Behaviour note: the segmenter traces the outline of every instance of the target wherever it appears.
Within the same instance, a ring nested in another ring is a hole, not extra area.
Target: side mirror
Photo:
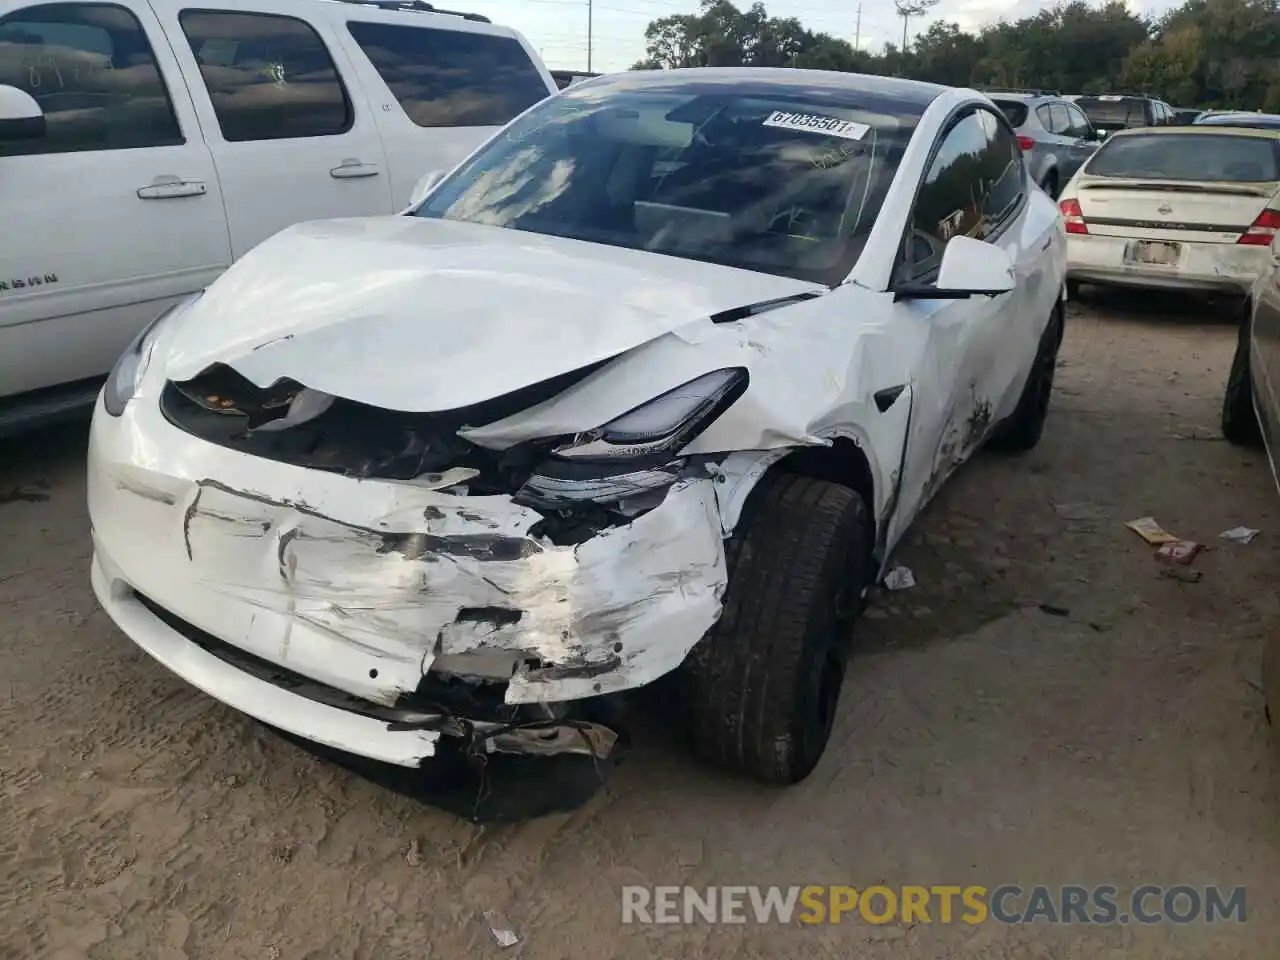
[[[409,204],[409,209],[416,208],[440,181],[444,175],[444,171],[436,170],[427,173],[416,184],[412,192]]]
[[[894,289],[894,300],[915,299],[965,299],[975,296],[996,296],[1013,290],[1015,286],[1014,264],[1010,256],[1003,248],[970,237],[956,236],[949,240],[943,252],[936,284],[905,284]]]
[[[38,103],[31,95],[16,87],[0,84],[0,141],[9,141],[39,139],[45,136],[46,126],[44,113]]]
[[[1095,139],[1101,142],[1107,138],[1108,132],[1104,129],[1097,129],[1096,127],[1093,133]]]

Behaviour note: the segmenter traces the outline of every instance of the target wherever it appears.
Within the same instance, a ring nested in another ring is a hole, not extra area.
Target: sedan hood
[[[190,380],[214,363],[224,363],[263,388],[285,377],[326,393],[388,409],[422,413],[468,406],[606,359],[667,333],[708,322],[708,315],[757,302],[826,289],[816,284],[656,254],[481,225],[412,217],[319,221],[295,226],[262,243],[228,270],[183,317],[166,344],[164,370],[170,380]]]

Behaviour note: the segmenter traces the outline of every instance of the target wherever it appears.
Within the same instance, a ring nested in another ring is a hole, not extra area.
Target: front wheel
[[[1064,331],[1064,311],[1060,300],[1055,306],[1049,322],[1044,331],[1031,369],[1015,410],[996,430],[989,444],[994,448],[1009,452],[1025,452],[1035,447],[1042,436],[1050,402],[1057,363],[1057,358]]]
[[[869,579],[873,530],[867,507],[860,495],[845,487],[815,479],[778,473],[763,478],[726,549],[728,582],[721,619],[695,647],[677,674],[689,736],[695,751],[705,759],[771,785],[788,785],[804,779],[815,767],[829,741],[847,660],[849,629],[861,606],[862,588]]]

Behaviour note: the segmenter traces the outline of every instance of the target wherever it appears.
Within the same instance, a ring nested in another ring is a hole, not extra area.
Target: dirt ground
[[[898,553],[919,579],[915,589],[878,598],[860,628],[832,744],[814,776],[792,790],[770,791],[700,767],[662,732],[641,730],[628,760],[577,810],[512,824],[478,825],[320,759],[191,689],[137,651],[97,608],[87,580],[89,553],[79,426],[0,448],[0,958],[373,958],[518,956],[531,960],[674,957],[1149,958],[1274,956],[1280,937],[1280,783],[1258,685],[1261,641],[1280,608],[1280,505],[1262,454],[1234,449],[1217,437],[1218,407],[1234,340],[1231,322],[1190,301],[1115,299],[1073,307],[1046,440],[1027,457],[980,456],[951,480]],[[620,924],[621,885],[776,884],[1051,884],[1246,886],[1247,922],[1176,926],[912,925],[636,927]],[[1195,561],[1199,583],[1170,581],[1124,521],[1147,515],[1213,549]],[[479,916],[485,909],[503,912],[524,940],[501,951]],[[1216,534],[1241,523],[1265,530],[1251,545],[1231,545]]]

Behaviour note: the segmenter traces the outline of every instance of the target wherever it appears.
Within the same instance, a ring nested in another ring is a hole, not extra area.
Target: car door
[[[554,80],[521,39],[494,26],[457,18],[432,18],[450,21],[447,27],[407,23],[404,13],[390,13],[366,6],[349,5],[331,10],[333,25],[369,96],[388,158],[394,207],[399,210],[408,204],[415,184],[429,171],[449,171],[502,126],[529,107],[557,91]]]
[[[393,209],[384,153],[364,92],[324,18],[303,19],[309,6],[280,0],[222,0],[187,10],[165,4],[162,17],[178,57],[192,81],[192,97],[213,151],[227,210],[233,254],[238,258],[260,241],[286,227],[306,220],[391,213]]]
[[[1250,368],[1254,401],[1274,471],[1278,453],[1276,445],[1280,437],[1280,237],[1272,241],[1270,262],[1253,287],[1252,302]]]
[[[44,135],[0,141],[0,395],[10,395],[105,374],[134,334],[169,303],[208,284],[231,260],[218,180],[177,64],[149,5],[138,1],[15,4],[10,0],[0,17],[0,82],[31,93],[45,113]]]
[[[1093,127],[1084,112],[1071,103],[1062,104],[1067,116],[1068,125],[1066,135],[1070,139],[1069,158],[1069,168],[1063,183],[1078,170],[1098,148],[1099,142]]]
[[[995,424],[1012,412],[1030,367],[1043,327],[1058,291],[1049,288],[1049,252],[1057,214],[1051,199],[1034,189],[1008,124],[984,108],[973,108],[953,120],[940,137],[927,173],[919,187],[895,274],[895,283],[933,283],[949,240],[963,234],[1003,247],[1013,261],[1017,278],[1015,289],[999,296],[962,299],[910,299],[895,303],[896,321],[922,329],[924,344],[912,374],[913,408],[898,504],[888,541],[892,543],[953,470],[979,447]]]

